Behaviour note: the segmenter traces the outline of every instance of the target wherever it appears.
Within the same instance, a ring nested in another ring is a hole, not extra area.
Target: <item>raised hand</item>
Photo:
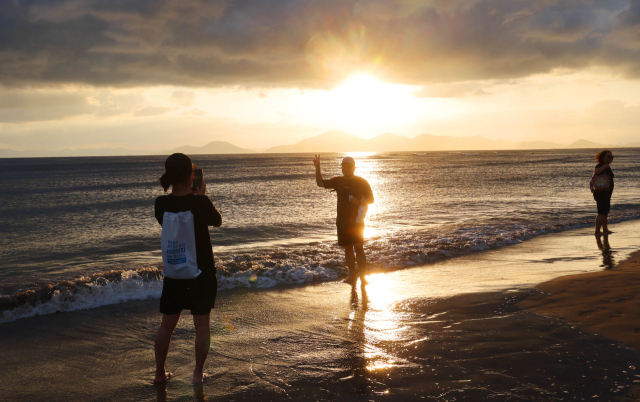
[[[320,157],[319,155],[315,155],[315,159],[314,157],[313,162],[316,168],[320,168]]]

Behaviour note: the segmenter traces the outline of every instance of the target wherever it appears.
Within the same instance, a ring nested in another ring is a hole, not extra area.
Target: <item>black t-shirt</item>
[[[601,174],[604,173],[609,174],[610,178],[610,186],[609,195],[611,195],[613,191],[614,187],[614,174],[610,167],[606,168]],[[596,168],[600,168],[601,167],[605,165],[602,163],[598,163],[596,166]]]
[[[338,226],[345,225],[357,225],[356,220],[358,213],[358,207],[349,201],[349,195],[353,196],[360,200],[364,197],[369,198],[372,202],[374,197],[369,183],[363,178],[356,176],[351,177],[339,176],[328,180],[324,180],[324,187],[330,189],[335,189],[337,194],[337,216],[336,223]]]
[[[194,220],[194,225],[197,261],[198,267],[202,272],[209,271],[215,273],[214,261],[209,230],[208,226],[220,226],[222,221],[221,215],[209,198],[205,195],[199,195],[190,194],[183,196],[164,195],[158,197],[155,202],[155,217],[162,226],[163,218],[165,212],[176,213],[188,211],[192,212]]]

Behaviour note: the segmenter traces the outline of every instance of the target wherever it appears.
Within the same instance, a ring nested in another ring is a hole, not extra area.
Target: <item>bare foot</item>
[[[202,373],[198,374],[194,373],[193,380],[193,384],[198,384],[202,383],[211,377],[210,376],[208,373]]]
[[[602,236],[602,232],[595,232],[595,236],[597,237],[601,237]]]
[[[153,382],[155,384],[160,384],[165,381],[169,379],[173,376],[173,374],[169,372],[165,372],[163,376],[162,372],[161,374],[156,374],[156,375]]]
[[[608,235],[609,234],[613,234],[614,232],[608,230],[604,232],[604,233]]]
[[[357,281],[358,277],[355,275],[349,275],[345,280],[344,278],[343,283],[348,283],[353,284]]]

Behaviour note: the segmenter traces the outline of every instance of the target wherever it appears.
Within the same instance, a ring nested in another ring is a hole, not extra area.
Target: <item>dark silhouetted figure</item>
[[[364,250],[364,217],[368,205],[374,203],[374,197],[369,184],[366,180],[355,175],[356,168],[354,159],[350,157],[345,157],[342,162],[342,168],[343,176],[335,177],[328,180],[324,180],[321,173],[320,158],[317,154],[314,159],[317,186],[335,190],[337,194],[337,216],[336,221],[338,241],[339,246],[344,248],[346,264],[349,270],[349,275],[345,282],[355,284],[359,274],[362,286],[366,284],[366,258]],[[356,272],[356,260],[359,268]]]
[[[596,186],[592,187],[594,198],[597,204],[597,214],[595,226],[595,236],[600,236],[603,234],[612,234],[613,232],[609,231],[607,225],[607,220],[611,205],[611,198],[614,187],[614,175],[609,165],[612,163],[614,157],[610,150],[602,150],[595,157],[598,163],[594,170],[594,179],[599,176],[604,185],[600,188]]]
[[[156,373],[154,383],[159,385],[172,375],[164,369],[172,335],[184,308],[191,311],[195,328],[195,353],[196,363],[193,375],[193,384],[201,383],[209,376],[202,371],[210,346],[210,312],[214,306],[217,290],[217,280],[209,230],[209,226],[220,226],[222,222],[221,215],[206,194],[206,185],[203,178],[200,187],[192,188],[195,167],[188,156],[176,152],[165,161],[165,172],[159,181],[166,192],[170,186],[173,191],[168,195],[163,195],[157,198],[155,204],[155,216],[161,226],[165,217],[170,218],[172,214],[186,213],[192,218],[193,238],[187,246],[195,242],[197,269],[201,272],[191,279],[179,279],[167,277],[167,266],[165,262],[165,275],[160,302],[160,312],[164,315],[155,340]],[[183,249],[181,244],[179,251]]]

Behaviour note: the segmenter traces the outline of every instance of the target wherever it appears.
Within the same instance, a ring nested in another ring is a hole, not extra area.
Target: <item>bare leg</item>
[[[203,367],[209,351],[210,345],[210,314],[204,315],[193,315],[193,319],[196,332],[195,345],[195,350],[196,364],[193,376],[193,383],[202,383],[204,379],[203,374]]]
[[[598,214],[596,218],[595,226],[595,235],[597,236],[601,236],[602,234],[601,228],[603,224],[603,220],[606,219],[606,215],[604,215]]]
[[[345,246],[345,258],[346,264],[349,270],[349,277],[344,281],[346,282],[353,281],[357,280],[356,263],[356,259],[354,253],[353,246]]]
[[[356,257],[358,267],[359,275],[361,279],[361,284],[365,285],[368,283],[365,277],[367,273],[367,267],[366,256],[364,251],[363,244],[356,244],[354,246]]]
[[[606,236],[606,234],[610,234],[614,233],[610,231],[608,229],[608,214],[606,215],[601,215],[603,216],[602,223],[602,231]]]
[[[158,383],[164,381],[167,377],[167,373],[165,369],[165,364],[170,344],[172,334],[177,324],[180,317],[180,313],[172,315],[168,315],[164,314],[162,321],[155,340],[156,375],[155,376],[154,383]]]

